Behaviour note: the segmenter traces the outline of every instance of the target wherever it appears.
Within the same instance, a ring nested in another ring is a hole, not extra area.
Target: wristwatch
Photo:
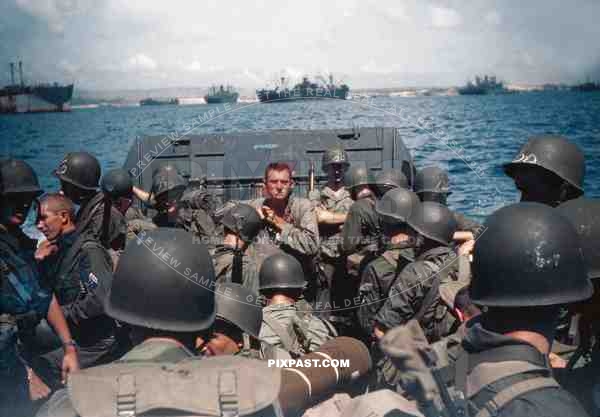
[[[65,349],[70,346],[74,347],[76,349],[78,348],[78,344],[77,343],[74,339],[70,339],[70,340],[63,342],[63,348]]]

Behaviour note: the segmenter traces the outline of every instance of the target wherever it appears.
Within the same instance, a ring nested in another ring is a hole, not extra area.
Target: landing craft
[[[347,100],[350,89],[348,85],[344,84],[338,85],[334,84],[332,75],[329,76],[329,83],[319,84],[309,81],[308,77],[303,77],[303,81],[290,89],[286,87],[286,79],[282,76],[280,85],[273,89],[265,89],[257,90],[256,94],[260,102],[282,102],[306,99],[338,99]]]
[[[190,179],[205,178],[208,189],[224,201],[253,199],[261,196],[264,171],[270,162],[285,161],[292,166],[296,183],[294,194],[305,197],[308,193],[311,175],[311,166],[315,168],[315,187],[322,187],[328,179],[320,168],[323,152],[334,145],[342,145],[348,153],[351,163],[364,165],[375,174],[386,168],[400,168],[410,180],[414,175],[414,164],[409,151],[395,128],[362,128],[351,130],[278,130],[221,134],[189,135],[177,137],[163,136],[149,136],[136,140],[131,146],[124,166],[136,179],[137,185],[146,190],[151,189],[152,171],[163,165],[175,165],[182,175]]]

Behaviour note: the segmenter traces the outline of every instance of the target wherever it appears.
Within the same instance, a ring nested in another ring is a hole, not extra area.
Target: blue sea
[[[233,110],[211,120],[196,129],[193,133],[211,133],[276,129],[344,129],[385,126],[396,127],[411,150],[418,166],[438,165],[450,171],[452,194],[449,201],[452,208],[480,220],[501,206],[517,201],[519,197],[512,181],[502,173],[501,164],[512,160],[519,148],[531,135],[549,133],[564,135],[581,147],[586,157],[585,191],[587,196],[600,197],[600,93],[546,92],[492,96],[376,97],[343,101],[315,100],[270,104],[240,104],[233,106]],[[123,165],[130,144],[139,136],[167,134],[185,130],[184,125],[212,108],[207,105],[188,106],[126,107],[102,106],[90,109],[75,109],[68,113],[0,115],[0,155],[25,159],[33,166],[46,190],[57,190],[58,182],[50,174],[68,151],[85,150],[96,155],[105,170]]]

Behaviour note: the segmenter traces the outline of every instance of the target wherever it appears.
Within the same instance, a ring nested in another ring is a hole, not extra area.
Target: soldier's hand
[[[35,257],[36,261],[41,261],[47,257],[58,251],[58,247],[56,244],[52,243],[47,240],[44,240],[39,246],[35,252]]]
[[[78,357],[77,352],[74,346],[69,346],[65,348],[65,352],[63,357],[62,366],[62,383],[65,384],[70,373],[80,370]]]
[[[468,240],[460,245],[458,248],[458,254],[459,256],[472,254],[474,248],[475,242],[475,240]]]
[[[549,358],[550,364],[552,368],[566,368],[568,362],[556,354],[552,352],[549,353]]]
[[[259,214],[263,220],[276,227],[281,228],[285,222],[282,218],[276,215],[274,210],[267,206],[263,206]]]
[[[51,391],[49,387],[42,381],[32,369],[28,368],[27,373],[28,371],[29,391],[31,401],[36,401],[40,399],[45,398],[49,395]]]

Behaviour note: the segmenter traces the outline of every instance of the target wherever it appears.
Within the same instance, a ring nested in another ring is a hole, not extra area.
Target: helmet
[[[114,169],[109,171],[102,177],[101,184],[101,188],[104,193],[108,194],[111,198],[116,199],[122,197],[127,197],[131,196],[133,187],[133,182],[129,173],[129,172],[123,169]]]
[[[518,203],[500,209],[488,217],[484,225],[485,229],[477,241],[474,248],[470,294],[473,303],[486,306],[503,307],[525,307],[557,305],[571,303],[589,298],[592,294],[592,285],[588,278],[580,240],[575,229],[565,217],[551,207],[538,203]]]
[[[435,193],[452,194],[449,190],[449,177],[447,171],[433,166],[424,168],[417,173],[415,180],[414,188],[416,193],[422,193],[426,192]]]
[[[522,147],[517,155],[512,162],[503,165],[505,173],[513,179],[518,171],[516,168],[530,166],[537,166],[555,174],[562,179],[574,187],[581,193],[583,193],[583,182],[585,171],[585,163],[583,154],[577,145],[568,141],[564,136],[543,135],[531,137],[527,143]]]
[[[120,257],[108,295],[106,305],[107,314],[116,319],[130,324],[149,328],[182,332],[191,332],[206,329],[212,325],[215,315],[215,298],[213,290],[215,277],[212,260],[205,245],[195,240],[193,235],[181,229],[160,228],[148,232],[134,244],[129,244]]]
[[[376,202],[375,210],[381,217],[384,223],[394,224],[399,223],[405,223],[410,216],[420,209],[420,202],[416,194],[406,189],[400,188],[395,188],[385,193],[381,199]]]
[[[43,191],[40,187],[37,176],[32,167],[23,160],[13,159],[5,159],[0,161],[0,194],[4,195],[11,193],[32,193],[39,195],[43,193]]]
[[[167,193],[174,196],[181,196],[181,195],[187,186],[187,181],[183,178],[175,167],[170,165],[166,165],[155,170],[153,174],[151,192],[157,199],[162,194]]]
[[[322,159],[322,170],[326,173],[328,165],[336,163],[337,164],[342,164],[347,167],[350,165],[348,155],[344,149],[340,146],[334,146],[324,151]]]
[[[305,279],[303,268],[298,260],[291,255],[284,253],[277,253],[266,258],[262,263],[259,274],[259,290],[278,289],[304,289],[307,283]]]
[[[557,210],[571,221],[579,235],[583,249],[584,257],[588,265],[588,275],[591,279],[600,278],[600,200],[581,197],[580,198],[568,201],[560,205]]]
[[[237,283],[219,283],[215,294],[216,310],[217,317],[226,321],[236,326],[246,333],[247,333],[258,339],[262,322],[262,308],[257,302],[259,295],[254,293],[249,289]]]
[[[453,236],[457,229],[457,223],[454,215],[446,206],[433,202],[423,202],[417,210],[408,218],[407,223],[415,230],[425,237],[444,245],[449,245],[452,241]]]
[[[241,203],[235,206],[226,212],[221,222],[224,226],[238,235],[244,242],[248,243],[254,240],[262,228],[263,226],[263,222],[254,208],[249,205]]]
[[[92,155],[86,152],[73,152],[67,154],[53,173],[57,177],[61,180],[71,184],[78,188],[85,190],[92,191],[97,189],[101,174],[101,169],[98,160]]]
[[[377,175],[374,182],[382,194],[392,188],[396,188],[398,187],[402,188],[409,189],[408,180],[401,170],[393,168],[382,171]]]
[[[363,185],[372,185],[374,182],[371,172],[367,168],[363,166],[352,166],[346,172],[344,180],[346,188],[351,189]]]

